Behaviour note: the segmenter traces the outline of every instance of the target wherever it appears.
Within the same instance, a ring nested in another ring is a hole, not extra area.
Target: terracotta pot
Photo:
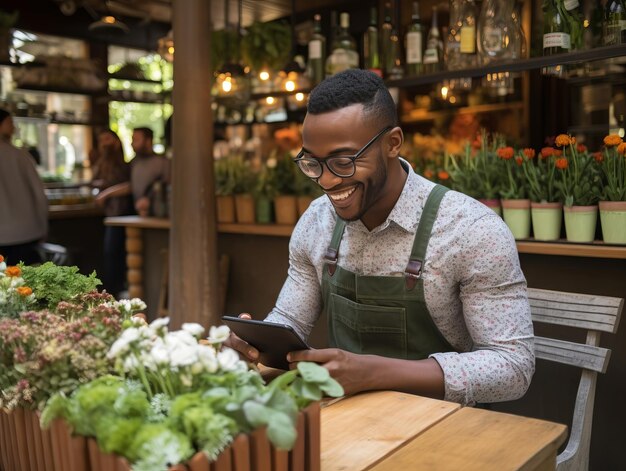
[[[297,199],[297,207],[298,217],[301,217],[306,210],[307,210],[314,198],[309,196],[298,196]]]
[[[2,451],[0,454],[0,464],[4,470],[8,470],[15,469],[16,467],[11,450],[13,449],[11,438],[11,428],[9,424],[9,420],[8,411],[2,409],[0,412],[0,446]]]
[[[20,470],[27,471],[31,470],[30,461],[30,453],[28,441],[28,437],[26,432],[24,416],[24,410],[21,408],[17,408],[10,413],[12,421],[12,432],[15,438],[15,442],[17,450],[18,458],[20,465]]]
[[[247,194],[242,194],[238,195],[235,195],[235,201],[236,219],[237,223],[244,224],[254,224],[256,220],[255,207],[255,200],[251,195]]]
[[[281,195],[274,198],[275,217],[276,224],[289,225],[295,225],[298,217],[297,210],[297,200],[295,196],[291,195]]]
[[[585,243],[594,242],[597,222],[597,218],[598,206],[572,206],[570,207],[564,207],[566,236],[567,240],[571,242]]]
[[[603,239],[605,243],[614,244],[626,244],[626,201],[617,202],[601,201],[599,205],[600,214]]]
[[[216,199],[217,223],[234,223],[236,219],[235,216],[235,201],[233,195],[222,196],[224,195],[218,195]]]
[[[534,239],[541,241],[551,241],[560,239],[563,212],[562,209],[562,203],[531,202],[531,213]]]
[[[502,210],[501,203],[500,199],[479,199],[478,201],[490,208],[500,216],[502,216]]]
[[[502,200],[503,218],[505,222],[511,231],[515,239],[525,239],[530,237],[531,216],[530,213],[530,200],[526,199],[517,199],[513,200]]]

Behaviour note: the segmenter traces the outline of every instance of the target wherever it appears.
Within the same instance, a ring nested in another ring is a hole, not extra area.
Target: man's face
[[[15,130],[15,128],[11,116],[7,116],[0,124],[0,136],[4,137],[5,138],[10,139],[13,134]]]
[[[138,131],[134,131],[132,136],[132,140],[131,145],[133,149],[136,154],[147,154],[152,151],[151,144],[151,140],[146,137],[142,132]]]
[[[387,157],[384,152],[387,135],[383,135],[356,160],[356,169],[353,177],[341,178],[336,176],[323,164],[323,173],[317,181],[329,198],[339,216],[343,219],[349,221],[360,219],[369,211],[376,211],[384,194],[387,181]],[[382,125],[363,118],[362,105],[356,104],[338,110],[317,115],[307,115],[303,125],[303,147],[309,153],[323,160],[331,156],[354,155],[375,136],[381,131]]]

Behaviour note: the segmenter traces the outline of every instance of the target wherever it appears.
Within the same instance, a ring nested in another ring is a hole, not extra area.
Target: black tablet
[[[222,320],[236,335],[247,342],[252,346],[259,350],[260,355],[259,359],[260,363],[266,366],[285,370],[289,369],[289,364],[287,361],[286,356],[289,352],[301,350],[305,350],[310,348],[291,326],[287,325],[263,321],[245,319],[229,316],[223,316]]]

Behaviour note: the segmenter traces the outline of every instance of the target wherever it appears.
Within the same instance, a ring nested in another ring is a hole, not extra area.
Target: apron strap
[[[338,256],[338,252],[341,241],[346,225],[346,221],[338,217],[337,216],[336,222],[331,241],[328,247],[324,256],[329,275],[332,276],[334,275],[337,266]]]
[[[409,261],[404,271],[406,290],[412,290],[416,285],[418,280],[421,279],[423,264],[434,222],[436,219],[440,203],[448,189],[441,185],[436,185],[431,191],[424,206],[418,225]]]

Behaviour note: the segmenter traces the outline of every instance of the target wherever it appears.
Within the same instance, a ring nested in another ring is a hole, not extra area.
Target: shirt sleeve
[[[303,339],[307,339],[315,323],[319,317],[322,307],[322,299],[321,286],[316,269],[310,258],[308,245],[315,240],[315,234],[314,215],[305,213],[296,226],[289,243],[289,265],[287,278],[278,297],[274,308],[267,317],[268,321],[291,325]]]
[[[493,216],[483,216],[472,224],[468,231],[459,238],[459,256],[454,266],[459,284],[459,291],[465,323],[473,343],[471,351],[462,353],[452,352],[431,355],[440,365],[444,373],[445,383],[445,399],[470,405],[480,402],[496,402],[517,399],[525,393],[530,383],[535,367],[533,330],[527,293],[526,281],[520,267],[518,254],[513,236],[500,218]]]

